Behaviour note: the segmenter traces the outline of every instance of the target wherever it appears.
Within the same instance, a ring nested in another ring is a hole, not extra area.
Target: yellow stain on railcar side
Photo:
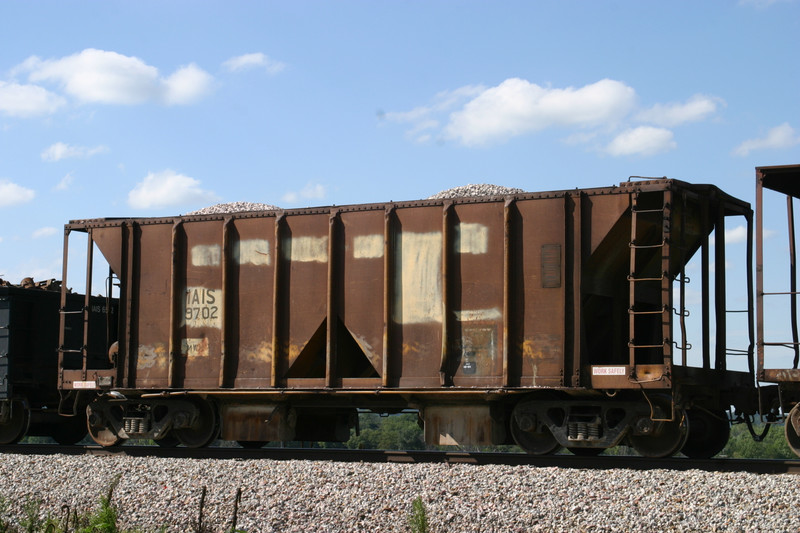
[[[162,343],[157,343],[154,345],[139,345],[137,355],[137,369],[166,368],[168,363],[168,350],[166,345]]]
[[[442,281],[441,277],[442,257],[442,232],[419,233],[403,232],[397,242],[396,257],[395,298],[394,321],[403,324],[442,323]]]
[[[402,354],[404,357],[412,354],[416,354],[421,352],[421,345],[417,342],[412,343],[403,343],[402,348]]]
[[[285,257],[294,262],[315,262],[326,263],[328,259],[328,237],[299,236],[285,239],[284,243]]]
[[[220,266],[222,254],[220,245],[214,244],[216,245],[197,245],[193,246],[190,252],[191,258],[191,264],[194,266]]]
[[[295,362],[301,353],[306,344],[305,342],[301,345],[293,343],[287,343],[286,348],[287,358],[290,366]]]
[[[267,266],[271,265],[271,261],[270,244],[268,240],[262,239],[246,239],[233,242],[233,256],[235,261],[240,265]]]
[[[474,223],[460,223],[456,226],[455,247],[456,251],[461,254],[486,254],[488,251],[489,231],[488,227],[482,224]]]
[[[382,258],[384,255],[384,234],[373,234],[369,235],[355,236],[353,242],[353,257],[357,259],[363,259]]]
[[[273,357],[273,350],[272,343],[265,341],[254,347],[246,347],[240,351],[240,357],[247,361],[258,364],[270,365]]]
[[[368,341],[363,336],[354,334],[353,337],[369,361],[376,371],[382,372],[382,360],[381,356],[377,355],[375,351]]]

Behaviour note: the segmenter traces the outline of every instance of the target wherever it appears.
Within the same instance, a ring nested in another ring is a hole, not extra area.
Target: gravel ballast
[[[258,203],[239,201],[241,202],[233,202],[217,204],[193,211],[185,214],[185,216],[215,214],[223,214],[241,212],[265,211],[280,210],[281,208],[275,205],[262,203]]]
[[[166,525],[169,531],[193,531],[198,516],[202,486],[207,486],[203,520],[209,531],[224,531],[230,528],[237,488],[242,490],[237,527],[249,532],[364,531],[407,531],[413,499],[420,497],[426,507],[430,532],[631,531],[800,531],[795,495],[798,478],[794,475],[768,475],[690,471],[588,470],[495,465],[489,466],[432,464],[369,464],[330,462],[254,460],[161,459],[120,456],[37,456],[3,455],[0,459],[0,482],[3,496],[17,520],[23,516],[23,502],[36,498],[43,500],[42,511],[57,516],[63,503],[82,513],[96,509],[114,478],[120,476],[111,501],[119,508],[120,526],[150,532]]]
[[[521,189],[491,184],[469,184],[467,185],[454,187],[440,192],[427,198],[430,199],[449,199],[463,197],[496,196],[501,196],[521,193],[525,192]]]

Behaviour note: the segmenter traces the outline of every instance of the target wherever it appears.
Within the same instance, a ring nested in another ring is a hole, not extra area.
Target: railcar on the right
[[[794,210],[795,200],[800,198],[800,165],[756,167],[756,228],[757,378],[759,382],[777,384],[778,394],[776,402],[772,394],[761,394],[761,414],[774,412],[778,406],[785,415],[785,434],[787,443],[794,453],[800,456],[800,330],[798,323],[798,292],[796,229]],[[788,244],[782,239],[774,239],[776,232],[785,232]],[[779,221],[785,208],[786,222]],[[784,261],[788,251],[788,270]],[[785,195],[785,200],[781,201],[780,194]],[[777,194],[765,194],[765,190]]]

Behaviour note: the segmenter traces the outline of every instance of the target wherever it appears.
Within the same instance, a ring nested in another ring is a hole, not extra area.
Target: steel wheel
[[[30,420],[30,413],[22,401],[14,401],[8,406],[10,409],[10,415],[5,423],[0,424],[0,444],[14,444],[24,437],[29,428]]]
[[[559,449],[560,445],[547,427],[542,427],[542,430],[538,432],[532,431],[525,431],[519,428],[515,417],[512,415],[510,424],[512,436],[517,444],[527,453],[535,455],[543,455],[553,453]]]
[[[797,455],[800,456],[800,435],[795,430],[792,421],[800,417],[800,404],[796,404],[791,410],[788,417],[786,418],[784,428],[786,441],[791,450]]]
[[[203,400],[198,400],[196,403],[199,413],[194,425],[190,428],[174,429],[172,432],[181,444],[187,447],[192,448],[204,447],[213,441],[217,436],[219,429],[219,422],[216,408],[210,402]]]
[[[689,409],[686,413],[688,420],[688,437],[681,451],[687,457],[695,459],[706,459],[717,455],[726,445],[730,436],[730,424],[726,412],[721,410]]]
[[[96,443],[104,447],[111,447],[122,443],[125,439],[118,436],[113,428],[109,424],[107,418],[112,417],[120,421],[122,420],[122,408],[117,405],[106,407],[103,403],[95,402],[87,406],[87,426],[89,434]]]
[[[631,445],[641,456],[653,458],[660,458],[672,456],[683,448],[688,436],[688,425],[685,411],[681,409],[675,409],[673,421],[653,421],[652,431],[645,435],[630,435],[628,438]],[[657,399],[653,399],[655,406],[655,413],[658,418],[666,418],[671,410],[668,399]]]
[[[124,439],[120,438],[113,430],[105,426],[101,427],[93,427],[89,424],[87,424],[88,430],[91,437],[96,443],[104,447],[116,446],[124,441]]]

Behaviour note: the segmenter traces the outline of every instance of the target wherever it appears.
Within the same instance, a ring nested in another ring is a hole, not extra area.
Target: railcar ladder
[[[632,367],[637,364],[637,351],[659,349],[663,363],[671,362],[671,312],[670,245],[671,191],[667,190],[663,192],[663,204],[657,208],[644,208],[639,206],[640,194],[639,190],[631,195],[631,225],[629,285],[629,343],[629,363]],[[640,217],[649,215],[652,220],[660,214],[661,238],[660,242],[637,242],[637,233],[641,224]],[[636,339],[637,323],[647,316],[661,315],[661,342],[657,343],[658,338]],[[650,250],[661,251],[659,273],[645,271],[645,265],[636,263],[641,253]],[[637,295],[648,289],[660,290],[661,297],[660,308],[645,308],[640,304],[637,308]]]

